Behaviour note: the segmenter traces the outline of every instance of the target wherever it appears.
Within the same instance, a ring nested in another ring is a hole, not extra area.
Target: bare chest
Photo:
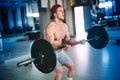
[[[66,33],[66,31],[64,27],[58,27],[57,29],[56,27],[54,34],[56,39],[63,39],[65,37]]]

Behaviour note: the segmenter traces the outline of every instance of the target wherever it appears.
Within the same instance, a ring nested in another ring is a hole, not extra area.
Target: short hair
[[[50,19],[53,20],[54,18],[54,14],[51,14]]]
[[[55,4],[55,6],[54,4],[50,10],[51,14],[54,14],[56,12],[57,8],[61,7],[61,5],[57,4]]]

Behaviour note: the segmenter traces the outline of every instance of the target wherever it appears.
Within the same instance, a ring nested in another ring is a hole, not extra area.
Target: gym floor
[[[120,45],[116,45],[116,39],[120,39],[120,32],[118,31],[110,31],[108,32],[109,36],[109,41],[106,47],[102,49],[96,49],[90,46],[89,43],[84,44],[86,45],[81,45],[79,44],[73,47],[72,48],[69,52],[68,50],[67,53],[71,58],[73,61],[75,65],[75,74],[73,79],[76,80],[120,80],[120,54],[119,49],[120,51]],[[31,46],[33,41],[28,40],[18,41],[16,40],[21,39],[25,37],[21,35],[21,36],[14,37],[10,38],[4,38],[3,41],[3,47],[4,51],[2,52],[0,58],[1,56],[5,58],[4,64],[0,64],[0,80],[53,80],[55,75],[54,71],[48,74],[41,73],[40,70],[39,72],[33,64],[27,66],[17,67],[16,64],[20,61],[24,60],[30,57],[30,52]],[[64,69],[62,80],[66,80],[67,74],[67,69],[66,67],[62,68]],[[3,52],[3,56],[2,54]]]

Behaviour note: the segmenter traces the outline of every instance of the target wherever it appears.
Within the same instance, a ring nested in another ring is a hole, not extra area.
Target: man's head
[[[61,5],[57,4],[55,4],[55,6],[54,4],[50,10],[51,14],[54,14],[56,12],[57,8],[61,7]]]
[[[51,14],[51,19],[55,19],[53,18],[57,17],[64,20],[64,10],[61,5],[57,4],[55,4],[55,6],[54,4],[50,10]]]

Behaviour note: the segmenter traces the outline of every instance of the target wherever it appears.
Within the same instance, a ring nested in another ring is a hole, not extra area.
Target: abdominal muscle
[[[57,50],[61,48],[63,39],[65,38],[65,31],[62,29],[57,29],[59,30],[55,30],[54,36],[54,40],[56,43],[55,49]]]

